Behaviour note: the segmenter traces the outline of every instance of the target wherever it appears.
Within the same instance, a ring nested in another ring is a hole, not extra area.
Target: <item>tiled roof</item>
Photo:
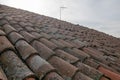
[[[72,24],[70,23],[45,16],[37,14],[23,10],[17,9],[10,7],[2,5],[0,5],[0,80],[120,80],[120,39],[114,37],[103,33],[83,26],[77,25]]]

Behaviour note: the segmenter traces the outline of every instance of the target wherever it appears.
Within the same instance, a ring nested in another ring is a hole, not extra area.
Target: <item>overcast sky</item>
[[[106,33],[117,37],[120,37],[120,0],[0,0],[0,3],[14,7],[23,9],[27,10],[41,14],[48,16],[49,16],[60,19],[60,7],[62,6],[67,7],[66,9],[62,9],[62,20],[68,21],[73,23],[83,25]]]

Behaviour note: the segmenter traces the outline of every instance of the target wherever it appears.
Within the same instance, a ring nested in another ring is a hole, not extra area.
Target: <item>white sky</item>
[[[48,16],[49,16],[60,19],[59,18],[60,12],[60,6],[64,6],[67,7],[66,9],[62,10],[62,20],[68,21],[73,23],[83,25],[106,33],[117,37],[120,37],[120,0],[0,0],[0,3],[10,6],[27,10],[41,14]]]

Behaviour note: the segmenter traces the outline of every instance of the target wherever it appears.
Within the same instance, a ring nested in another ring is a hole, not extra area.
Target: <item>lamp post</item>
[[[66,7],[60,7],[60,19],[61,21],[62,13],[62,9],[68,8]]]

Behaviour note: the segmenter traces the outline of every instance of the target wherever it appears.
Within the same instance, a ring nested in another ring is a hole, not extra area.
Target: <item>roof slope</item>
[[[120,80],[120,39],[111,36],[98,31],[81,26],[72,24],[64,21],[62,21],[52,18],[37,14],[23,10],[13,8],[6,6],[0,5],[0,67],[0,80]]]

